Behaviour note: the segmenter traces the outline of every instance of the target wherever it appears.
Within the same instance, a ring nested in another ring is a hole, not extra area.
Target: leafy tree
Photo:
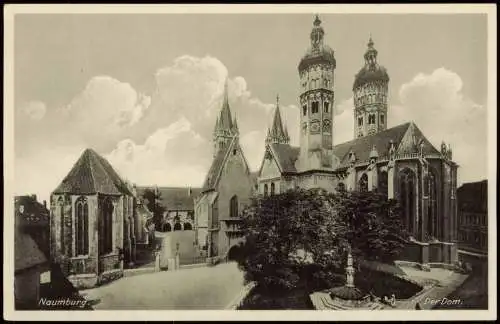
[[[153,220],[156,230],[160,228],[164,212],[166,211],[166,207],[161,204],[161,193],[156,191],[152,189],[145,189],[142,196],[145,201],[147,207],[153,214]]]
[[[312,285],[330,284],[344,279],[345,253],[347,247],[351,246],[355,259],[379,260],[384,262],[393,261],[403,246],[401,238],[406,236],[402,228],[396,202],[374,192],[361,193],[355,192],[343,192],[333,194],[317,189],[306,190],[302,189],[293,189],[277,195],[255,197],[249,206],[243,210],[243,218],[241,226],[246,239],[242,247],[243,258],[239,262],[246,275],[246,279],[256,281],[272,290],[278,288],[290,289],[304,283],[306,289]]]

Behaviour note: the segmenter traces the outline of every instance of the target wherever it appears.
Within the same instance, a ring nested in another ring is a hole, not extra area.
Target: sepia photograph
[[[318,6],[266,5],[127,6],[79,5],[7,5],[5,14],[4,109],[4,266],[4,317],[39,319],[78,311],[79,317],[127,319],[127,311],[167,312],[165,319],[196,315],[192,311],[206,311],[214,318],[260,318],[259,311],[272,311],[292,319],[347,319],[401,318],[496,319],[496,16],[493,6],[408,6],[398,9],[389,5],[329,5]],[[289,310],[305,312],[302,317]]]

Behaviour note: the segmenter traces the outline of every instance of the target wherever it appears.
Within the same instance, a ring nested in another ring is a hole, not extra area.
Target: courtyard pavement
[[[191,309],[206,310],[210,309],[214,310],[223,309],[235,298],[244,286],[243,274],[237,267],[236,263],[226,263],[211,267],[203,267],[173,271],[165,271],[122,278],[100,287],[81,291],[82,295],[92,303],[94,309],[99,310],[186,310]]]

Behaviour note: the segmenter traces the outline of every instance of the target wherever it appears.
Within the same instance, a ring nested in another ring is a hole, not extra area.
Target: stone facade
[[[230,248],[241,242],[243,238],[238,227],[240,217],[240,213],[244,206],[248,204],[253,193],[254,183],[249,167],[239,143],[238,131],[236,121],[232,119],[227,96],[227,83],[226,85],[223,105],[214,130],[214,159],[200,194],[195,198],[195,229],[197,242],[202,249],[206,249],[209,262],[217,262],[226,258]]]
[[[106,160],[93,151],[88,149],[82,155],[68,175],[61,184],[51,195],[50,218],[51,253],[52,261],[59,264],[63,273],[72,283],[77,288],[88,288],[122,276],[124,267],[133,265],[136,256],[137,232],[142,239],[144,235],[143,219],[139,219],[143,214],[137,212],[137,201],[134,194],[134,189],[120,179]]]
[[[370,38],[365,56],[365,65],[355,77],[353,92],[355,108],[354,137],[351,141],[332,146],[329,130],[324,124],[326,114],[332,118],[327,124],[333,123],[333,115],[325,109],[312,108],[309,102],[303,100],[313,93],[333,104],[333,83],[321,81],[331,79],[336,65],[332,50],[323,43],[323,31],[320,25],[321,21],[316,17],[311,35],[311,46],[299,63],[299,74],[302,91],[298,98],[301,104],[300,132],[300,147],[290,146],[288,134],[283,132],[279,103],[277,103],[274,118],[266,140],[264,157],[258,175],[257,193],[264,195],[275,194],[294,188],[321,188],[331,192],[339,190],[379,191],[399,201],[403,208],[403,220],[412,235],[405,256],[413,261],[421,263],[454,263],[457,259],[456,245],[457,235],[457,212],[456,189],[458,165],[453,162],[451,148],[443,143],[440,150],[435,148],[413,122],[387,128],[387,101],[389,77],[386,70],[377,63],[377,53]],[[323,120],[321,127],[314,126],[316,119]],[[326,134],[330,137],[326,140],[320,138]],[[358,118],[362,119],[358,126]]]

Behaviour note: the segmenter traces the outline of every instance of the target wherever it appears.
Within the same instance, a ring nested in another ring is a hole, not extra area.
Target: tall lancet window
[[[428,234],[435,238],[440,235],[438,232],[439,230],[437,212],[437,195],[436,182],[436,178],[433,172],[429,171],[426,179],[426,183],[425,183],[428,196],[427,229]]]
[[[75,204],[76,215],[75,224],[76,222],[75,231],[75,252],[76,256],[84,255],[88,255],[89,251],[89,247],[88,216],[88,205],[86,197],[79,197]]]
[[[268,185],[266,184],[264,184],[264,196],[267,196],[268,194]]]
[[[270,192],[271,190],[271,195],[274,195],[275,193],[275,184],[273,183],[272,182],[270,188],[271,186]]]
[[[65,229],[64,208],[64,200],[61,196],[57,201],[56,208],[60,222],[60,240],[61,252],[63,255],[66,254],[65,249]]]
[[[368,177],[366,173],[362,175],[359,181],[359,191],[362,192],[367,192],[368,190]]]
[[[403,218],[409,232],[415,235],[415,214],[416,204],[415,193],[416,177],[414,172],[409,169],[405,169],[400,172],[400,202],[403,213]]]
[[[238,217],[238,212],[239,214],[238,207],[238,198],[235,194],[230,200],[230,217]]]
[[[103,202],[100,214],[101,215],[100,219],[99,242],[99,248],[100,254],[107,254],[112,252],[113,226],[113,213],[114,207],[112,202],[110,198],[105,198]]]

